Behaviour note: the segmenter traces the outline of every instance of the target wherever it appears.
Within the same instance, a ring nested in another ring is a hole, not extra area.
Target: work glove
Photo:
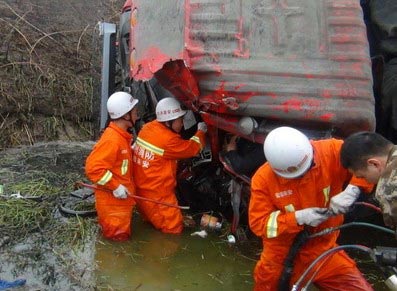
[[[322,223],[323,221],[327,220],[329,216],[328,213],[328,209],[326,208],[313,207],[311,208],[306,208],[301,210],[295,211],[295,215],[297,223],[300,225],[307,225],[315,227]]]
[[[121,183],[113,192],[113,196],[118,199],[126,199],[129,193],[128,189],[123,185]]]
[[[207,126],[205,122],[199,122],[197,125],[197,129],[203,131],[205,134],[207,131]]]
[[[345,190],[331,198],[329,209],[334,213],[332,214],[344,214],[348,212],[351,206],[356,200],[359,197],[360,193],[360,189],[356,186],[349,184],[345,189]]]

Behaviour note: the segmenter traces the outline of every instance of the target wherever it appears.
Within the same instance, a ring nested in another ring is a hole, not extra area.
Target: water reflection
[[[137,290],[141,291],[170,290],[252,290],[253,284],[252,273],[257,257],[249,255],[244,255],[238,247],[229,245],[224,238],[215,233],[210,233],[206,239],[189,235],[198,229],[186,229],[182,235],[171,235],[161,233],[142,221],[136,214],[133,223],[133,234],[131,240],[123,243],[113,243],[106,240],[99,240],[96,245],[97,279],[97,290]]]

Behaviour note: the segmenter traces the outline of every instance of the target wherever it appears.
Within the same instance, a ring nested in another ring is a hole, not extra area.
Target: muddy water
[[[133,228],[133,237],[130,241],[121,243],[113,243],[106,240],[99,240],[96,245],[97,279],[97,289],[102,290],[138,290],[142,291],[167,290],[251,290],[253,286],[252,271],[257,257],[252,251],[251,244],[229,245],[224,237],[218,233],[210,232],[206,238],[191,235],[196,229],[186,229],[182,235],[167,235],[155,230],[149,225],[143,222],[135,214]]]
[[[96,285],[98,290],[138,290],[142,291],[163,290],[252,290],[253,285],[252,272],[259,255],[260,249],[259,241],[251,239],[245,242],[234,245],[227,244],[226,237],[219,233],[209,232],[208,238],[201,238],[190,234],[200,229],[185,229],[184,233],[178,236],[163,234],[153,229],[149,224],[145,223],[135,213],[133,225],[133,237],[130,241],[121,243],[113,243],[106,240],[98,240],[96,246],[96,261],[97,265],[96,278]],[[343,231],[340,241],[341,244],[362,244],[372,247],[378,245],[395,246],[396,242],[388,236],[374,232],[374,236],[370,239],[364,235],[365,230],[359,228],[354,230]],[[367,255],[350,253],[369,282],[373,284],[374,290],[384,291],[388,290],[378,269]],[[310,286],[309,290],[317,290],[314,286]]]

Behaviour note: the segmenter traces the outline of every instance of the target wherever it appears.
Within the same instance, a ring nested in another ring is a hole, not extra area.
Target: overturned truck
[[[199,156],[179,164],[179,200],[190,205],[192,210],[199,212],[211,210],[232,221],[231,233],[238,233],[239,222],[246,217],[249,190],[250,174],[264,157],[242,159],[249,164],[242,173],[224,151],[224,144],[233,136],[238,138],[239,154],[246,157],[262,144],[268,132],[274,128],[283,125],[295,126],[312,138],[338,137],[342,138],[356,131],[376,129],[376,116],[373,80],[374,63],[371,59],[363,7],[368,10],[370,5],[356,0],[237,0],[174,0],[162,1],[128,0],[123,7],[119,25],[101,24],[104,37],[104,73],[102,77],[102,100],[104,105],[108,96],[116,90],[128,91],[140,99],[139,108],[143,123],[152,120],[158,100],[168,96],[175,96],[191,111],[185,121],[185,134],[187,138],[195,129],[195,124],[203,119],[208,125],[208,145]],[[101,118],[103,127],[108,116],[103,109]]]

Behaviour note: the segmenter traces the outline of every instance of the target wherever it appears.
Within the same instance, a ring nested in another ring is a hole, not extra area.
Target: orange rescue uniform
[[[159,201],[177,205],[178,203],[175,193],[176,179],[177,160],[193,157],[198,154],[205,144],[205,132],[198,130],[195,135],[188,140],[184,140],[180,135],[174,132],[163,124],[155,120],[144,125],[140,131],[136,143],[134,144],[133,163],[134,177],[136,184],[137,195]],[[141,200],[137,200],[137,206],[139,211],[142,215],[143,219],[150,221],[155,228],[167,233],[181,233],[183,229],[183,218],[180,209],[165,206]]]
[[[135,194],[135,188],[132,176],[132,148],[131,150],[132,135],[126,131],[118,127],[115,123],[111,122],[104,132],[99,140],[86,160],[85,170],[88,178],[99,187],[107,190],[95,190],[96,207],[99,223],[102,228],[103,237],[114,240],[127,240],[131,235],[131,221],[133,208],[135,201],[131,196],[124,199],[118,199],[114,197],[112,192],[121,184],[125,186],[131,194]]]
[[[339,154],[343,141],[334,139],[311,141],[314,152],[314,164],[301,178],[291,179],[285,179],[275,174],[268,163],[260,167],[252,178],[249,211],[249,224],[252,231],[263,240],[263,250],[254,272],[255,290],[277,290],[278,282],[284,267],[283,263],[295,237],[305,227],[297,224],[294,211],[312,207],[328,208],[332,197],[341,192],[348,183],[359,186],[362,190],[370,192],[373,186],[360,179],[355,178],[341,165]],[[355,263],[343,250],[332,255],[313,269],[318,271],[313,280],[315,284],[323,290],[373,290],[356,267]],[[336,246],[339,230],[329,234],[310,239],[302,247],[295,258],[291,284],[296,282],[307,268],[319,255]],[[337,215],[330,218],[316,227],[309,227],[311,232],[315,233],[327,228],[338,226],[343,223],[343,215]],[[311,277],[313,273],[309,273],[306,279]]]

